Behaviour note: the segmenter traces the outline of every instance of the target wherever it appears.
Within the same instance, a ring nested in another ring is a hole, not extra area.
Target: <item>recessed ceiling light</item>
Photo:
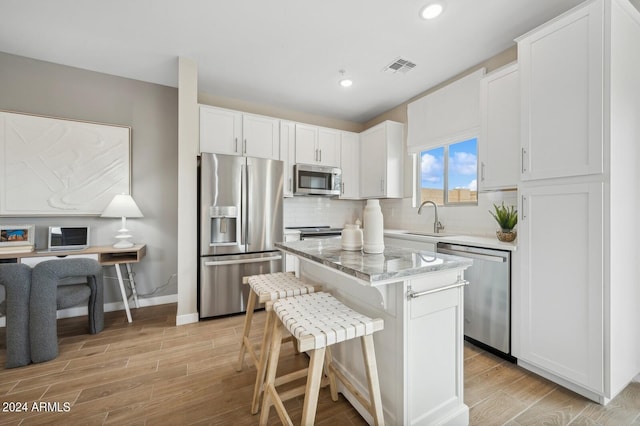
[[[347,78],[345,78],[345,70],[339,70],[340,76],[341,74],[341,80],[340,78],[339,83],[341,86],[346,88],[352,86],[353,82],[351,79]]]
[[[341,79],[339,82],[339,84],[343,87],[348,87],[352,86],[353,82],[352,80],[348,79]]]
[[[420,11],[420,16],[424,19],[433,19],[437,17],[442,13],[443,9],[443,5],[440,3],[431,3],[427,5]]]

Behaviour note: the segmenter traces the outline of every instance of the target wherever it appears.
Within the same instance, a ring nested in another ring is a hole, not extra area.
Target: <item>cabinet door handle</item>
[[[319,151],[319,162],[322,162],[322,153],[321,149],[317,150]]]
[[[526,213],[526,207],[527,197],[523,195],[522,194],[521,201],[521,219],[524,220],[525,220],[527,216],[526,217],[525,211]]]
[[[485,163],[483,162],[481,162],[481,182],[484,182],[485,180]]]
[[[526,165],[527,161],[526,160],[527,152],[526,148],[522,148],[521,160],[522,162],[521,168],[523,173],[527,172],[527,168]]]
[[[243,154],[246,154],[247,150],[247,139],[244,139],[243,150]]]
[[[318,149],[315,149],[314,152],[314,161],[316,161],[317,163],[318,159]]]
[[[345,185],[343,181],[341,184],[341,194],[344,195],[344,185]]]
[[[292,179],[290,176],[289,181],[289,191],[290,191],[294,190],[292,188]]]
[[[236,152],[237,154],[238,150],[238,139],[236,136],[235,141],[235,148],[234,152]]]

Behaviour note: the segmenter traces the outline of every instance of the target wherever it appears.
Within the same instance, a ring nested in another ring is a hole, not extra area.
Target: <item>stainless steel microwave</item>
[[[342,181],[341,177],[342,173],[340,168],[325,166],[302,164],[296,164],[294,167],[294,195],[313,195],[336,196],[340,195],[341,185]]]

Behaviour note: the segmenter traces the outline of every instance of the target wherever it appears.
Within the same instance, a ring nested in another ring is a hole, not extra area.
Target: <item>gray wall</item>
[[[177,248],[177,210],[178,94],[177,89],[40,61],[0,52],[0,109],[21,112],[128,126],[132,127],[132,195],[145,217],[127,220],[127,226],[134,236],[133,241],[147,243],[147,257],[134,268],[138,293],[148,295],[157,290],[153,296],[176,294]],[[0,224],[36,224],[36,249],[46,249],[48,225],[91,225],[91,245],[110,245],[120,224],[120,219],[79,216],[59,217],[0,217]],[[106,268],[105,275],[110,278],[105,282],[106,302],[120,301],[114,268]]]

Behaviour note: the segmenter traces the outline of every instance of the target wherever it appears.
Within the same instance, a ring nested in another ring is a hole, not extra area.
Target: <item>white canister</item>
[[[341,244],[343,250],[354,251],[358,251],[362,249],[363,241],[363,234],[358,224],[346,224],[342,232]]]
[[[383,217],[378,199],[371,199],[367,201],[364,211],[363,246],[363,251],[366,253],[384,253],[384,230]]]

